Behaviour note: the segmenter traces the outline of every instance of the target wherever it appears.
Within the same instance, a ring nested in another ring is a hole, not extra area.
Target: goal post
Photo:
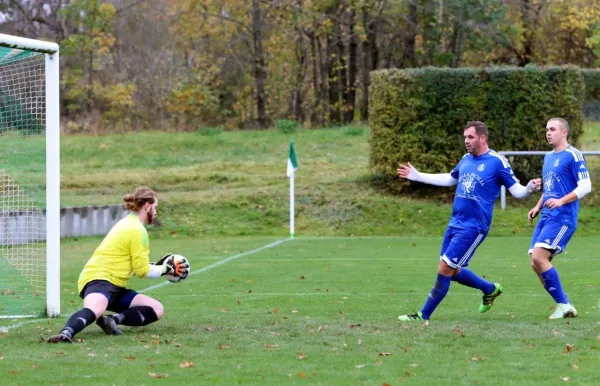
[[[59,139],[60,131],[59,90],[59,46],[55,43],[0,34],[0,318],[55,316],[60,315],[60,165]]]

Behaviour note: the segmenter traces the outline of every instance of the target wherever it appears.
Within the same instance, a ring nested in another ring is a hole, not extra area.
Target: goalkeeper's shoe
[[[420,312],[418,312],[414,314],[400,315],[398,318],[398,320],[403,321],[426,321],[423,318],[422,312],[418,311]]]
[[[492,306],[496,298],[502,294],[503,293],[503,289],[502,285],[498,283],[494,283],[494,290],[491,294],[485,295],[483,295],[482,299],[482,303],[479,307],[479,311],[480,313],[484,313],[488,311]]]
[[[106,317],[102,314],[96,321],[96,323],[106,334],[111,335],[122,335],[123,333],[118,327],[115,320],[111,317],[110,316]]]
[[[50,337],[47,342],[50,343],[72,343],[72,338],[67,334],[63,332],[62,332],[58,334]]]
[[[577,312],[575,308],[574,308],[572,304],[568,303],[567,304],[559,303],[557,306],[556,310],[549,316],[549,319],[573,318],[577,316]]]

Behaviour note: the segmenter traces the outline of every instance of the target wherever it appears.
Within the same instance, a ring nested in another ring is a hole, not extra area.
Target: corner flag
[[[290,141],[289,155],[287,165],[287,176],[290,180],[290,238],[294,239],[295,225],[295,206],[294,183],[294,176],[298,166],[296,155],[294,147],[294,140]]]
[[[298,167],[298,165],[295,151],[294,146],[294,142],[293,139],[290,143],[289,156],[287,166],[287,177],[292,177]]]

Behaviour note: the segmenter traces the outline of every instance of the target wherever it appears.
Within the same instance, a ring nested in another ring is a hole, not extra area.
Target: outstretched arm
[[[541,187],[541,179],[533,179],[525,186],[521,185],[520,183],[516,183],[512,185],[509,189],[509,191],[513,197],[520,199],[524,198],[535,191],[539,191]]]
[[[458,182],[458,180],[452,177],[451,173],[441,173],[437,174],[421,173],[409,163],[406,165],[400,164],[397,170],[399,177],[404,178],[410,180],[438,186],[455,186]]]

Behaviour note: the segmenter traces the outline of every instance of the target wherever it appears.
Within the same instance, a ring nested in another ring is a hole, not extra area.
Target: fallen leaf
[[[39,365],[38,364],[34,364],[33,363],[32,368],[35,369],[39,368]]]
[[[377,360],[376,363],[377,365],[381,365],[384,363],[380,360]]]
[[[412,363],[408,366],[413,367],[418,367],[421,365],[417,363]]]
[[[382,356],[391,356],[392,354],[388,352],[381,352],[377,355]]]
[[[302,360],[303,359],[307,357],[303,354],[304,353],[299,352],[298,355],[298,359]]]
[[[470,360],[477,361],[481,361],[485,358],[479,357],[475,357]]]
[[[304,379],[306,378],[306,374],[302,372],[298,372],[297,374],[300,378]]]
[[[403,347],[402,350],[405,354],[408,350],[406,347]]]
[[[280,313],[279,312],[278,308],[274,308],[272,311],[272,313],[276,314]]]
[[[186,362],[188,361],[181,363],[180,363],[179,367],[182,368],[187,368],[192,367],[195,365],[191,362]]]
[[[241,303],[240,299],[238,297],[237,302],[237,304],[240,305]]]
[[[576,364],[574,364],[571,366],[575,369],[578,369],[580,367]]]
[[[153,378],[158,379],[160,379],[168,377],[168,374],[159,374],[151,372],[149,372],[148,375]]]
[[[463,331],[457,326],[459,325],[456,325],[452,331],[456,333],[462,337],[465,337],[465,335]]]
[[[366,367],[365,366],[365,364],[361,364],[354,366],[359,369]]]
[[[570,378],[568,377],[560,377],[561,380],[566,382],[569,381]]]
[[[215,331],[214,330],[214,327],[209,325],[210,326],[205,327],[205,330],[211,332]]]
[[[302,274],[300,277],[301,280],[304,280],[305,278],[304,274],[303,276]]]
[[[17,375],[18,373],[18,371],[11,370],[10,373],[12,375]]]
[[[384,382],[382,385],[383,386],[392,386],[389,384]]]
[[[218,347],[218,349],[228,349],[231,347],[223,344],[219,344]]]
[[[128,356],[126,357],[125,358],[125,359],[130,360],[135,360],[135,357],[133,356]]]
[[[350,324],[350,328],[360,327],[361,326],[360,322],[359,324]]]
[[[231,311],[227,308],[222,308],[220,311],[225,313]]]
[[[566,347],[566,351],[567,353],[571,352],[572,348],[573,348],[573,344],[566,344],[565,349]]]
[[[295,310],[292,310],[292,313],[296,313],[299,311]]]
[[[280,347],[276,344],[265,344],[265,346],[263,346],[267,349],[272,348],[276,348]]]

